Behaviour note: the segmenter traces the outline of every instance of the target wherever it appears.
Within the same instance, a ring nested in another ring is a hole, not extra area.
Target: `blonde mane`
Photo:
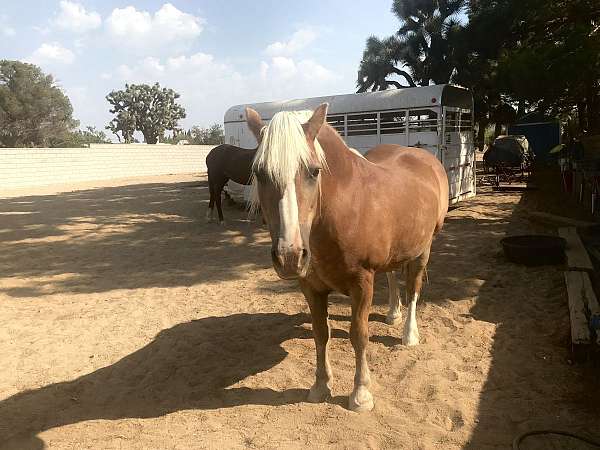
[[[307,142],[302,125],[312,117],[313,111],[306,110],[302,111],[282,111],[275,114],[269,124],[261,130],[262,138],[253,162],[253,173],[259,171],[263,173],[276,184],[279,188],[283,188],[294,179],[300,167],[308,167],[313,158],[312,152]],[[314,144],[316,161],[324,170],[327,166],[324,151],[315,138]],[[259,205],[255,176],[253,174],[250,201],[252,210],[256,210]]]

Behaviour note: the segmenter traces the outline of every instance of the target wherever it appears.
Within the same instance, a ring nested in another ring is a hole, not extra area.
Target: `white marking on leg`
[[[325,401],[327,398],[331,397],[331,393],[333,378],[332,372],[328,356],[328,344],[316,344],[317,364],[316,379],[313,385],[310,389],[308,397],[308,402],[317,403]]]
[[[349,398],[349,409],[356,412],[364,412],[372,410],[374,406],[374,402],[373,397],[369,390],[371,379],[366,356],[366,350],[364,347],[356,357],[356,369],[354,381],[354,388]]]
[[[408,309],[406,320],[404,325],[403,336],[403,341],[404,345],[411,346],[419,344],[419,335],[416,318],[416,306],[419,295],[418,293],[414,293],[414,295],[410,302]]]
[[[213,218],[213,216],[214,208],[210,208],[210,206],[207,210],[206,214],[206,218],[207,222],[212,222]]]
[[[388,301],[389,307],[386,319],[386,324],[393,325],[401,321],[402,316],[401,307],[401,301],[397,281],[395,272],[387,272],[386,274],[388,285]]]

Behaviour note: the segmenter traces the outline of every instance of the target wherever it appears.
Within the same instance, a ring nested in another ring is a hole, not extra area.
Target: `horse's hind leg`
[[[403,344],[410,346],[419,344],[419,335],[416,317],[416,305],[421,292],[423,275],[429,259],[431,243],[425,252],[414,260],[410,261],[407,265],[406,270],[406,283],[407,301],[409,301],[407,316],[405,322],[403,332]]]
[[[221,203],[222,199],[222,192],[224,187],[228,180],[226,178],[225,180],[217,184],[215,191],[216,191],[215,200],[216,205],[219,219],[219,223],[222,224],[224,223],[224,219],[222,209]]]
[[[401,301],[397,281],[395,272],[386,272],[386,274],[388,285],[388,299],[389,307],[388,312],[386,318],[386,323],[390,325],[394,325],[400,322],[402,318],[401,305]]]
[[[212,222],[213,221],[214,211],[215,198],[213,185],[210,180],[210,175],[209,178],[209,196],[210,194],[209,204],[208,208],[206,212],[206,219],[208,223]]]
[[[301,288],[310,307],[311,313],[313,333],[316,347],[317,364],[316,365],[316,378],[314,383],[310,390],[308,397],[308,401],[315,403],[324,401],[331,396],[331,390],[333,377],[328,356],[328,344],[330,337],[330,333],[327,310],[328,304],[327,300],[328,294],[315,291],[307,282],[300,282]]]
[[[369,340],[368,323],[368,319],[372,301],[373,291],[373,282],[374,274],[370,272],[364,272],[361,276],[356,287],[351,290],[352,308],[352,315],[350,333],[350,337],[352,345],[355,351],[356,365],[354,384],[354,388],[349,398],[349,409],[359,412],[365,411],[369,411],[373,408],[374,404],[372,395],[369,390],[371,380],[367,360],[367,348]]]

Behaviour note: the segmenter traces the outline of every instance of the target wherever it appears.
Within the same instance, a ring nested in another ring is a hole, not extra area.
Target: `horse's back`
[[[243,148],[228,144],[222,144],[211,149],[206,158],[206,164],[210,183],[212,178],[219,182],[224,183],[228,178],[237,183],[246,185],[250,183],[252,163],[256,152],[256,148],[253,149]]]
[[[437,195],[439,208],[438,221],[436,228],[436,232],[442,227],[448,207],[449,189],[447,175],[443,166],[439,160],[431,153],[423,149],[390,144],[383,144],[375,147],[365,154],[366,159],[375,164],[390,171],[394,176],[407,177],[410,175],[416,182],[424,184],[431,184]]]
[[[235,146],[228,144],[220,144],[210,150],[206,157],[207,164],[211,163],[215,163],[222,160],[230,159],[230,158],[240,154],[240,152],[245,154],[249,152],[255,152],[255,149],[248,149]]]

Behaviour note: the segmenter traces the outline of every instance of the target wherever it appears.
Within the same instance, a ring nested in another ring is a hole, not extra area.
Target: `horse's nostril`
[[[308,256],[308,250],[303,248],[301,258],[302,262],[305,262],[307,260]]]

